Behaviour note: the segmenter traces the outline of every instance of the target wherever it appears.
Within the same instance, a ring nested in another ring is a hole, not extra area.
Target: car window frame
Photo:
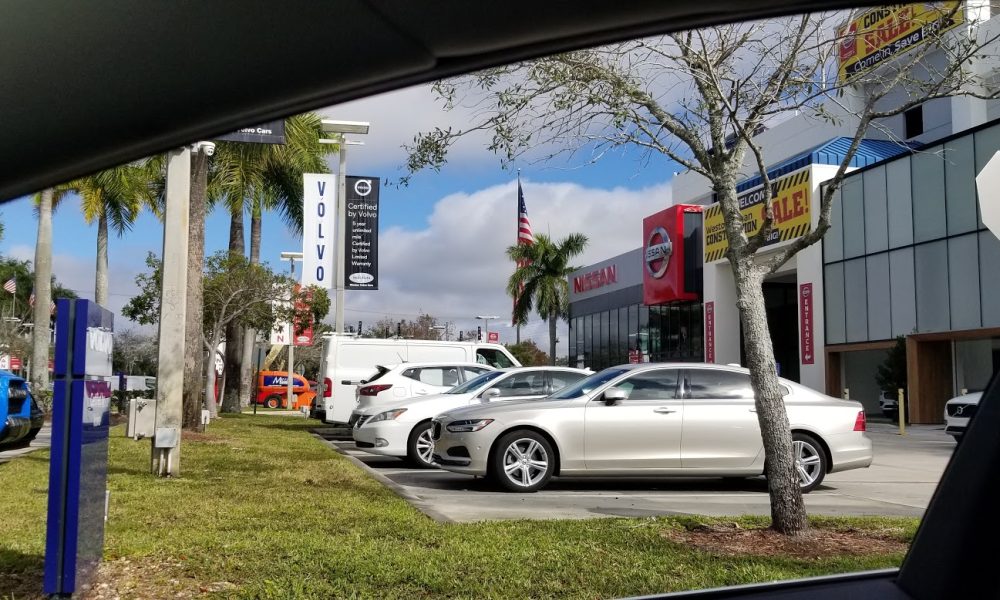
[[[628,391],[629,397],[619,402],[626,406],[629,402],[674,401],[682,400],[681,393],[681,382],[683,378],[683,369],[675,367],[661,367],[661,368],[634,370],[628,373],[622,378],[614,381],[592,397],[591,401],[603,402],[603,395],[608,389],[615,388],[619,388],[624,383],[635,377],[641,377],[655,373],[672,371],[677,373],[676,379],[674,383],[674,392],[672,398],[649,398],[635,399],[631,398],[631,389]]]

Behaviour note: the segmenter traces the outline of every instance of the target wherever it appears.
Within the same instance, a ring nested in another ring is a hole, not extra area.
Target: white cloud
[[[447,112],[428,84],[381,94],[316,111],[326,118],[351,121],[365,121],[371,123],[370,133],[362,136],[348,136],[365,142],[363,147],[352,147],[349,152],[350,168],[352,172],[390,169],[394,171],[405,164],[406,154],[402,145],[411,143],[418,133],[431,131],[437,127],[444,129],[451,128],[458,130],[468,126],[472,118],[472,111],[461,106]],[[497,158],[486,149],[487,133],[473,134],[460,141],[449,155],[450,164],[497,163]]]
[[[121,258],[116,259],[113,250],[109,255],[109,300],[107,308],[115,314],[115,327],[118,332],[127,329],[146,329],[120,315],[121,309],[139,291],[134,280],[140,269]],[[94,259],[84,260],[79,257],[65,254],[54,254],[52,258],[54,275],[58,283],[64,287],[73,290],[80,298],[94,299],[96,263]],[[11,247],[7,253],[10,257],[20,260],[34,261],[34,248],[26,245],[17,245]]]
[[[455,323],[458,329],[473,329],[477,326],[476,315],[499,315],[499,321],[490,322],[491,330],[500,330],[502,342],[513,342],[514,334],[509,325],[511,301],[504,291],[512,266],[504,250],[516,240],[516,184],[512,182],[469,193],[450,194],[437,202],[423,229],[388,228],[380,234],[380,291],[348,293],[345,305],[348,324],[360,320],[370,324],[384,316],[410,319],[422,311]],[[574,262],[581,267],[641,246],[641,218],[672,204],[669,182],[641,189],[616,188],[608,189],[589,188],[573,183],[535,183],[523,182],[532,228],[537,233],[548,233],[557,240],[571,233],[584,233],[590,240],[586,251]],[[532,338],[545,350],[548,346],[548,326],[537,319],[522,330],[522,339]],[[559,324],[562,353],[566,346],[566,324]]]

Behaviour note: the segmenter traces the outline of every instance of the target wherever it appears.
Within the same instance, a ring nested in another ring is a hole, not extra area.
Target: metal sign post
[[[113,314],[90,300],[59,299],[57,303],[56,344],[55,348],[53,414],[45,561],[43,589],[46,596],[69,597],[92,578],[103,553],[104,529],[107,506],[106,488],[111,387],[109,381],[97,378],[112,376]]]

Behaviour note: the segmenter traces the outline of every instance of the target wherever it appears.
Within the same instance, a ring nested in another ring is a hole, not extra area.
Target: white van
[[[320,385],[311,415],[327,423],[347,424],[356,405],[356,387],[377,374],[377,365],[396,364],[406,362],[469,362],[488,365],[497,368],[522,366],[502,345],[476,342],[362,338],[333,335],[322,338],[323,350],[320,368]]]

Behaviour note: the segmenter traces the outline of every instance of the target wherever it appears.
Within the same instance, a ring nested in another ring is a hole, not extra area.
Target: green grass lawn
[[[663,532],[690,523],[690,518],[603,519],[564,521],[515,521],[456,524],[435,523],[306,432],[317,422],[278,416],[246,415],[217,420],[203,439],[184,441],[181,479],[159,481],[148,474],[150,444],[124,438],[120,427],[112,430],[109,472],[111,505],[101,579],[125,598],[175,597],[180,594],[241,598],[549,598],[606,598],[897,566],[902,554],[810,559],[792,557],[718,556],[671,542]],[[34,597],[40,593],[48,468],[48,451],[40,451],[0,467],[0,599]],[[819,519],[815,527],[888,531],[908,542],[918,524],[916,519]],[[743,526],[764,524],[759,518],[736,519]]]

